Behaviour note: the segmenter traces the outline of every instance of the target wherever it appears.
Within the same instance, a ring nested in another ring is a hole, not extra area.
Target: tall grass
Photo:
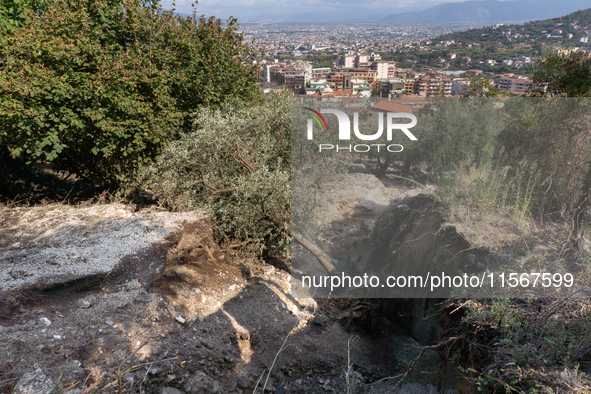
[[[535,163],[521,162],[515,167],[501,165],[480,167],[472,166],[468,168],[459,167],[452,176],[444,177],[439,183],[439,193],[442,199],[450,204],[450,208],[454,211],[454,205],[461,204],[487,211],[496,210],[520,216],[531,216],[536,206],[536,193],[540,179],[540,174]]]

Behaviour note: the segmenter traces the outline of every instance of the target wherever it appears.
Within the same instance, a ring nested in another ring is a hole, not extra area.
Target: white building
[[[530,57],[522,56],[518,58],[519,61],[525,64],[530,63],[531,63],[531,59]]]
[[[376,79],[385,79],[393,77],[395,73],[395,62],[379,61],[380,62],[376,62],[374,66],[377,72],[376,75]]]
[[[525,92],[529,91],[532,87],[532,82],[529,78],[525,77],[503,77],[498,83],[499,88],[506,91]]]

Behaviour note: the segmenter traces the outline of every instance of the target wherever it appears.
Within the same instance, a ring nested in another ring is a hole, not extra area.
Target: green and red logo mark
[[[328,131],[328,127],[326,122],[324,118],[319,112],[307,107],[305,107],[303,108],[310,111],[313,113],[308,113],[318,124],[322,130],[322,124],[320,123],[320,119],[322,121],[324,125],[326,130]]]

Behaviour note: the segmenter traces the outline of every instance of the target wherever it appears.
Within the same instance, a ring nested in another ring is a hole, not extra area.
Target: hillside
[[[588,3],[581,0],[567,0],[560,2],[552,0],[526,0],[508,1],[487,0],[483,1],[467,1],[456,3],[446,3],[434,6],[422,11],[391,14],[383,18],[381,22],[402,23],[448,23],[471,22],[520,22],[550,18],[554,16],[576,11],[588,7]]]
[[[511,24],[494,27],[475,28],[464,31],[451,33],[439,37],[435,40],[453,40],[457,43],[463,44],[484,43],[499,43],[508,45],[521,43],[528,44],[540,43],[542,42],[570,46],[577,44],[580,37],[589,35],[589,29],[591,29],[591,7],[560,17],[542,20],[537,20],[520,24]],[[572,37],[568,38],[571,33]],[[561,31],[554,31],[556,29]]]

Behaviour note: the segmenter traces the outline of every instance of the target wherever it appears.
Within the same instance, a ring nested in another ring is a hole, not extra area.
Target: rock
[[[242,268],[242,275],[245,280],[249,280],[251,277],[251,268],[247,266],[246,266]]]
[[[41,317],[40,319],[47,327],[51,326],[52,322],[47,318],[45,317]]]
[[[190,393],[210,392],[208,387],[209,385],[209,379],[205,373],[201,371],[197,371],[188,381],[185,386],[185,390]]]
[[[182,316],[178,316],[175,318],[179,323],[184,324],[186,321]]]
[[[123,204],[108,204],[74,208],[66,204],[47,207],[40,216],[35,208],[21,210],[14,220],[7,223],[10,245],[23,244],[18,248],[5,249],[0,256],[0,293],[23,290],[37,284],[43,283],[44,288],[52,288],[96,276],[107,277],[132,255],[151,252],[156,247],[168,247],[175,236],[178,240],[183,234],[197,231],[206,238],[213,239],[211,226],[205,211],[197,211],[177,213],[164,212],[128,214]],[[164,266],[164,260],[148,259],[137,259],[139,265],[134,269],[138,276],[138,282],[146,283],[155,278],[157,270]],[[17,269],[26,272],[27,276],[10,275]],[[207,245],[214,249],[217,244],[212,241]],[[23,242],[34,238],[34,242]]]
[[[163,388],[162,389],[161,394],[184,394],[183,392],[175,388],[171,387],[165,387]]]
[[[114,321],[110,319],[107,319],[105,323],[110,326],[113,326],[114,325]]]
[[[16,394],[43,394],[47,393],[52,385],[52,380],[46,376],[43,372],[41,368],[37,368],[36,370],[25,374],[19,381],[15,387],[13,393]]]
[[[91,304],[90,302],[86,300],[82,300],[81,302],[81,306],[84,308],[88,308],[92,305]]]
[[[336,222],[335,222],[331,224],[331,228],[336,232],[343,232],[344,228],[345,228],[344,224]]]
[[[243,389],[247,389],[249,385],[249,382],[247,378],[245,377],[241,377],[238,381],[237,383],[240,388]]]
[[[355,211],[356,211],[361,214],[366,214],[371,213],[379,206],[373,201],[369,201],[367,200],[360,203],[355,207]]]

